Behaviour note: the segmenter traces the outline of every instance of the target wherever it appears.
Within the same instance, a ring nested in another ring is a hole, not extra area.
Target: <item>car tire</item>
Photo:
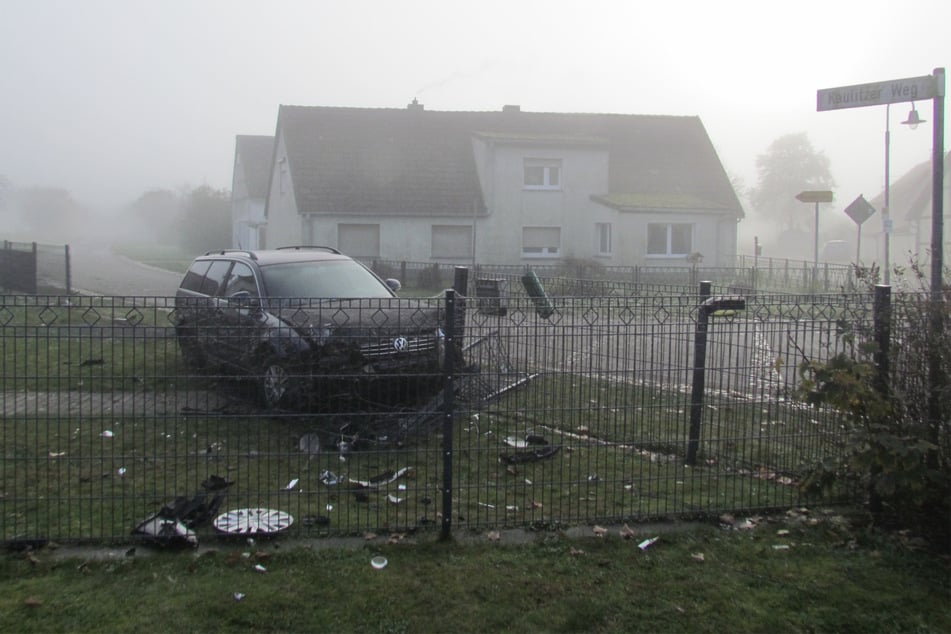
[[[271,409],[287,405],[291,395],[295,392],[294,388],[297,381],[289,370],[286,363],[277,359],[268,359],[262,366],[259,382],[259,388],[261,401],[264,406]]]

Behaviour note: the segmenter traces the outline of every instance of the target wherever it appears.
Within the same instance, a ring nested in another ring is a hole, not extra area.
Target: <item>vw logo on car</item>
[[[407,347],[408,343],[407,338],[400,336],[393,339],[393,347],[396,351],[400,352],[404,351]]]

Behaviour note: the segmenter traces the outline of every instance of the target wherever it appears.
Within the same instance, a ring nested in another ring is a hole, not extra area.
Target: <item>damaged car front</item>
[[[260,384],[263,402],[270,407],[301,407],[325,411],[344,407],[348,409],[401,404],[411,405],[433,394],[440,386],[444,336],[440,324],[442,310],[425,300],[404,300],[393,298],[360,299],[282,300],[267,313],[275,320],[274,327],[267,328],[265,349],[272,354],[259,365],[262,372]]]
[[[411,406],[439,390],[443,335],[439,302],[425,299],[401,299],[396,296],[397,280],[382,280],[362,264],[327,247],[296,247],[284,250],[211,252],[194,260],[176,296],[176,331],[184,360],[193,367],[211,366],[252,380],[265,407],[313,411],[350,411],[397,404]]]

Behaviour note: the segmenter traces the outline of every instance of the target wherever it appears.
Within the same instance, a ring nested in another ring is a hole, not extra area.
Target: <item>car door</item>
[[[259,286],[253,271],[248,264],[236,261],[228,274],[220,290],[218,303],[222,321],[228,333],[219,342],[230,364],[245,371],[254,371],[253,356],[264,337],[265,320],[262,310]]]
[[[227,356],[223,354],[221,342],[227,339],[227,330],[218,295],[233,262],[226,260],[214,260],[203,278],[199,292],[199,296],[208,297],[208,302],[196,307],[196,338],[202,354],[208,359],[217,363],[228,363]]]

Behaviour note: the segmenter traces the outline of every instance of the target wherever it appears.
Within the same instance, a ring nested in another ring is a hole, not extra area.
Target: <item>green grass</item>
[[[214,404],[185,416],[178,403],[169,411],[145,403],[160,396],[143,390],[137,409],[95,413],[95,401],[76,417],[43,413],[0,420],[4,459],[0,469],[5,540],[44,535],[51,538],[128,540],[130,528],[176,496],[194,494],[208,476],[219,475],[232,481],[227,506],[282,508],[298,519],[291,532],[305,536],[350,534],[387,527],[396,530],[439,525],[444,437],[439,433],[426,434],[397,446],[365,447],[342,460],[333,449],[312,457],[298,450],[298,437],[319,430],[326,445],[340,419],[298,415],[266,416],[239,400],[224,410]],[[684,417],[673,393],[561,375],[542,377],[492,407],[479,411],[461,410],[454,425],[453,516],[458,527],[556,526],[591,518],[634,521],[657,517],[716,514],[720,509],[792,507],[803,502],[795,480],[787,475],[811,446],[791,425],[780,434],[773,427],[756,433],[777,437],[735,443],[749,413],[737,408],[734,430],[706,440],[697,467],[683,464]],[[542,436],[559,451],[544,460],[510,465],[498,459],[517,450],[507,443],[528,433]],[[381,472],[411,469],[402,479],[378,490],[362,491],[347,484],[327,487],[319,481],[326,470],[346,479],[366,481]],[[304,517],[330,517],[330,526],[304,526]],[[610,408],[593,407],[592,394],[611,404]],[[292,493],[281,489],[294,478],[300,481]],[[650,403],[648,412],[638,411],[639,403]]]
[[[30,390],[51,390],[124,391],[134,389],[166,389],[182,371],[175,340],[170,338],[172,321],[169,311],[154,306],[132,306],[111,298],[75,297],[70,305],[49,305],[42,301],[35,303],[25,297],[7,296],[10,304],[0,307],[0,324],[3,328],[0,340],[0,362],[7,389]]]
[[[194,257],[200,254],[186,251],[181,247],[169,245],[162,245],[151,243],[131,243],[125,242],[113,246],[113,252],[150,266],[152,266],[174,272],[184,273],[188,268]]]
[[[506,533],[497,544],[480,535],[468,543],[410,542],[386,544],[379,539],[314,549],[281,541],[227,544],[197,552],[148,552],[100,558],[65,557],[52,550],[6,555],[0,561],[0,631],[35,632],[74,631],[139,631],[490,632],[946,632],[951,630],[949,562],[892,539],[853,533],[840,517],[815,512],[760,523],[745,532],[702,525],[683,531],[644,534],[624,541],[614,531],[606,537],[565,537],[550,532],[525,545],[510,545]],[[390,564],[380,572],[369,567],[370,556],[384,554]],[[641,539],[660,535],[660,541],[642,551],[636,546]]]

